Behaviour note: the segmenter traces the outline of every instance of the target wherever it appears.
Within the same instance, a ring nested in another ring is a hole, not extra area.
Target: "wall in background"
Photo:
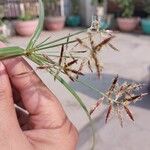
[[[68,17],[71,13],[71,0],[64,0],[64,8],[66,17]]]
[[[94,10],[95,7],[91,5],[91,0],[80,0],[80,16],[81,14],[82,25],[88,26],[88,28],[91,24],[93,14],[94,16],[95,8]]]

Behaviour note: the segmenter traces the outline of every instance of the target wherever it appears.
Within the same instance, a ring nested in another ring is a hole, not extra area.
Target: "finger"
[[[51,91],[47,89],[47,88],[37,76],[35,73],[30,74],[21,76],[16,76],[19,74],[23,74],[26,72],[30,72],[33,70],[32,69],[23,58],[15,58],[17,59],[13,59],[5,60],[4,63],[12,83],[17,89],[20,92],[24,106],[31,115],[31,121],[33,125],[34,128],[56,128],[64,123],[64,120],[66,120],[66,116],[62,107],[56,98]]]
[[[26,147],[26,149],[32,148],[30,147],[32,146],[28,142],[21,129],[18,122],[15,110],[13,98],[11,88],[11,84],[5,67],[1,61],[0,63],[0,136],[0,142],[2,147],[4,147],[1,149],[14,149],[18,148],[21,149],[22,147]],[[1,41],[0,43],[0,48],[5,47],[5,43],[4,45]],[[23,142],[21,142],[16,144],[16,139],[18,139]]]
[[[2,63],[1,61],[0,64],[0,133],[2,130],[2,134],[4,132],[8,132],[8,128],[9,130],[12,126],[13,127],[13,131],[11,129],[10,133],[12,134],[12,132],[18,130],[19,129],[19,125],[17,119],[14,106],[12,94],[11,87],[8,75],[7,74],[5,67]]]

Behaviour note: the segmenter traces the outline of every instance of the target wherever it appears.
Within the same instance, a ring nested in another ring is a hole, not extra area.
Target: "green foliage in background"
[[[23,21],[27,21],[35,19],[35,17],[29,14],[24,14],[26,15],[22,15],[18,17],[18,19]]]
[[[135,6],[135,4],[134,0],[115,0],[113,1],[117,2],[122,10],[121,16],[127,18],[128,18],[132,17],[134,12]]]
[[[46,16],[60,16],[61,15],[60,12],[60,0],[43,0],[44,6],[45,8],[45,12]]]
[[[144,11],[149,14],[147,15],[150,15],[150,0],[145,0],[143,1],[144,5]]]
[[[79,0],[71,0],[72,8],[72,15],[78,15],[79,11]]]
[[[91,0],[92,4],[101,5],[103,5],[104,0]]]
[[[7,43],[8,42],[6,37],[4,35],[0,33],[0,41],[4,43]]]

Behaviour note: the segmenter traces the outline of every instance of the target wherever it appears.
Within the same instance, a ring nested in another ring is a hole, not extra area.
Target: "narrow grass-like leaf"
[[[82,33],[87,31],[88,30],[83,30],[72,34],[70,34],[66,36],[56,40],[54,40],[50,42],[40,45],[39,48],[41,47],[48,46],[48,45],[56,43],[66,39],[68,39],[69,36],[69,38]],[[69,41],[66,42],[66,43],[67,44]]]
[[[70,32],[67,39],[66,50],[68,49],[68,43],[70,39]]]
[[[93,139],[93,143],[91,149],[92,150],[94,150],[95,144],[95,134],[94,129],[93,122],[87,108],[86,107],[82,100],[74,90],[64,79],[59,76],[57,76],[57,80],[63,84],[66,88],[66,90],[67,88],[69,92],[73,95],[80,105],[82,107],[86,113],[89,119],[91,128],[92,130]]]
[[[98,93],[109,100],[110,101],[112,101],[112,99],[107,96],[107,95],[96,88],[87,82],[82,80],[76,79],[76,81],[80,83],[86,87],[87,87],[94,91]]]
[[[25,54],[25,52],[24,54],[25,50],[19,47],[3,47],[5,48],[0,48],[0,60],[13,57],[21,56]]]
[[[39,2],[39,7],[40,5],[39,12],[39,21],[36,29],[27,47],[27,51],[31,49],[31,47],[32,49],[34,45],[38,39],[43,29],[44,21],[45,14],[44,13],[44,6],[42,0],[38,0]]]
[[[47,42],[51,37],[50,35],[49,37],[48,37],[43,41],[37,45],[35,46],[38,47],[43,44]]]
[[[73,43],[77,42],[77,40],[71,40],[73,41],[58,43],[60,44],[51,45],[44,47],[37,48],[36,51],[38,51],[52,48],[61,46],[62,45]]]

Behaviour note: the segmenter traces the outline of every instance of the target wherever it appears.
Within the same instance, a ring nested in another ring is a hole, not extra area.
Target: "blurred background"
[[[44,0],[46,17],[45,25],[46,29],[51,30],[59,30],[66,26],[72,27],[83,26],[90,26],[91,22],[92,15],[97,15],[102,17],[107,23],[107,27],[113,29],[119,29],[122,31],[150,34],[149,24],[149,19],[144,19],[149,17],[150,13],[150,0],[79,0]],[[10,35],[14,34],[15,28],[14,22],[16,22],[16,18],[18,20],[30,21],[38,17],[38,0],[0,0],[0,16],[1,20],[0,27],[1,32],[5,35]],[[57,25],[57,29],[55,29],[56,27]],[[6,29],[4,29],[7,28],[7,32]],[[55,26],[54,24],[55,21]]]
[[[114,52],[105,48],[102,55],[102,60],[104,64],[104,71],[100,80],[88,71],[85,72],[86,75],[81,79],[89,82],[102,91],[106,91],[115,75],[119,74],[121,83],[123,81],[144,83],[144,89],[140,92],[150,92],[150,0],[43,0],[45,7],[45,22],[43,31],[40,39],[41,41],[51,35],[50,40],[56,39],[91,26],[92,16],[101,16],[101,29],[113,30],[116,36],[112,43],[121,51],[117,52]],[[95,126],[96,136],[96,143],[95,150],[150,150],[150,95],[148,95],[131,107],[131,109],[135,118],[135,123],[131,122],[125,115],[124,124],[124,128],[121,128],[116,117],[111,118],[108,124],[105,124],[106,107],[104,106],[99,108],[93,116],[93,121]],[[39,10],[38,0],[0,0],[0,40],[7,43],[7,45],[19,45],[17,46],[25,47],[28,41],[35,30],[38,22]],[[80,138],[77,150],[89,150],[92,142],[91,135],[91,129],[87,118],[83,111],[70,94],[64,88],[45,72],[37,72],[44,82],[56,95],[60,100],[67,114],[71,120],[79,130]],[[69,84],[74,87],[77,92],[89,108],[94,104],[99,97],[99,94],[93,92],[89,89],[77,83],[71,82],[66,78]],[[29,62],[33,67],[35,67],[33,63]]]

